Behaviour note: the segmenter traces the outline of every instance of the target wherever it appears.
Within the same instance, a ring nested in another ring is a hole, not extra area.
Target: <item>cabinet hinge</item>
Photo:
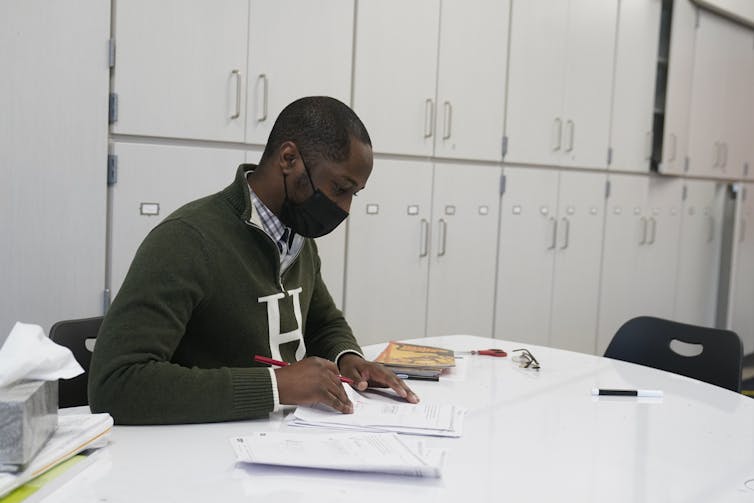
[[[682,201],[686,201],[687,197],[687,191],[688,193],[687,186],[685,185],[683,186],[682,195]]]
[[[612,163],[612,159],[613,151],[612,147],[610,147],[608,148],[607,157],[607,165],[609,165]]]
[[[503,136],[501,142],[501,157],[504,159],[507,153],[508,145],[508,138],[507,136]]]
[[[606,181],[605,192],[605,199],[609,199],[611,192],[611,181],[609,180]]]
[[[108,41],[108,64],[109,68],[113,68],[115,65],[115,41],[112,37]]]
[[[500,179],[500,184],[499,188],[501,197],[505,192],[506,188],[506,176],[503,174],[501,174]]]
[[[109,98],[109,106],[108,113],[109,123],[111,124],[115,123],[118,119],[118,95],[115,93],[110,93]]]
[[[103,291],[103,314],[106,314],[111,304],[111,290],[108,288]]]
[[[690,163],[690,159],[687,155],[684,159],[684,172],[688,172],[689,171]]]
[[[117,155],[113,154],[108,154],[107,161],[107,185],[111,186],[117,183],[117,179],[118,161]]]

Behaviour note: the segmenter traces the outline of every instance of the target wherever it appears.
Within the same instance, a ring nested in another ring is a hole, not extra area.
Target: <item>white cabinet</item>
[[[506,69],[508,48],[509,0],[441,0],[439,55],[437,86],[435,141],[435,153],[436,157],[474,159],[499,161],[502,157],[502,145],[505,104]]]
[[[702,10],[699,16],[699,25],[696,38],[690,123],[689,174],[719,178],[741,178],[744,174],[744,166],[751,162],[751,131],[745,129],[751,126],[751,97],[754,84],[752,77],[752,46],[754,38],[750,29],[742,27],[715,14]]]
[[[683,203],[680,235],[678,272],[674,316],[677,321],[704,326],[714,326],[716,318],[721,240],[721,227],[725,185],[711,181],[695,180],[685,180],[685,198]]]
[[[366,344],[398,339],[452,333],[491,334],[493,308],[496,234],[499,197],[500,168],[484,166],[434,165],[426,161],[381,161],[372,173],[367,187],[352,204],[348,230],[345,306],[345,315],[360,343]]]
[[[432,164],[418,161],[382,161],[372,172],[366,189],[353,200],[348,221],[346,280],[344,308],[346,317],[358,341],[363,345],[390,340],[398,340],[424,336],[425,331],[426,297],[428,282],[429,250],[432,192]]]
[[[456,334],[460,333],[491,337],[494,306],[495,283],[494,278],[496,258],[501,169],[496,167],[447,164],[437,164],[434,169],[431,244],[429,251],[430,271],[429,281],[426,336]]]
[[[652,152],[653,110],[655,99],[657,60],[660,30],[661,1],[657,0],[621,1],[618,20],[612,114],[611,123],[611,141],[612,159],[609,168],[623,171],[649,172]]]
[[[385,153],[431,155],[434,141],[435,91],[439,21],[439,0],[416,0],[409,2],[398,0],[361,0],[357,9],[353,103],[354,109],[369,130],[375,152]]]
[[[530,0],[512,3],[511,33],[506,126],[508,149],[505,160],[510,163],[518,163],[603,168],[607,165],[613,69],[618,2],[614,0],[573,0],[567,1]]]
[[[595,346],[601,248],[606,175],[591,173],[561,172],[528,168],[505,167],[506,188],[502,199],[498,256],[498,277],[494,337],[593,353]]]
[[[636,316],[649,315],[665,318],[673,318],[678,246],[678,237],[680,230],[680,208],[683,183],[680,179],[612,174],[609,178],[610,188],[606,209],[602,264],[597,347],[597,354],[603,354],[612,337],[623,323]]]
[[[501,160],[502,150],[509,1],[483,0],[419,0],[408,2],[397,0],[361,0],[358,5],[357,14],[354,80],[354,108],[370,131],[376,152],[400,154],[490,160]]]
[[[734,236],[735,250],[735,258],[732,273],[731,294],[729,303],[728,322],[728,328],[737,333],[743,342],[745,355],[754,352],[754,297],[754,184],[743,184],[739,194],[736,231]]]
[[[684,172],[689,146],[689,119],[692,81],[694,66],[694,47],[696,32],[697,8],[688,0],[674,0],[672,4],[672,17],[669,38],[669,57],[667,63],[667,74],[662,145],[662,155],[658,170],[664,174],[680,174]]]
[[[330,96],[350,104],[354,9],[354,0],[251,0],[249,22],[249,61],[247,85],[248,104],[246,118],[246,142],[265,145],[275,119],[283,108],[296,99],[304,96],[319,95]]]
[[[249,0],[201,0],[190,2],[171,0],[156,2],[145,0],[130,0],[118,3],[114,16],[114,35],[116,43],[116,59],[112,79],[113,91],[118,95],[118,117],[112,128],[113,133],[240,142],[244,140],[245,79],[248,39]]]
[[[106,51],[110,28],[110,2],[87,0],[76,2],[55,2],[29,0],[20,2],[0,2],[0,138],[0,236],[0,339],[4,339],[16,321],[40,324],[46,332],[58,320],[101,315],[103,305],[106,208],[107,116],[108,69]]]
[[[118,162],[118,181],[110,189],[111,212],[109,254],[109,287],[113,297],[117,294],[137,249],[150,230],[176,209],[188,202],[217,192],[230,185],[234,178],[237,166],[244,162],[244,152],[239,150],[127,143],[115,143],[110,147]]]

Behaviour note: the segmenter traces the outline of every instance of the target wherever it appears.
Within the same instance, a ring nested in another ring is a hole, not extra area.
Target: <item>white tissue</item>
[[[7,386],[21,380],[56,380],[60,378],[67,379],[83,374],[84,370],[75,359],[70,349],[55,343],[48,338],[41,327],[37,325],[16,322],[0,351],[0,388]]]

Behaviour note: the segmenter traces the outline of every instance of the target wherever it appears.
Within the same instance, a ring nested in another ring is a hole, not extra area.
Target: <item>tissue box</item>
[[[58,381],[24,381],[0,389],[0,471],[18,471],[24,468],[34,457],[56,430],[58,419]]]

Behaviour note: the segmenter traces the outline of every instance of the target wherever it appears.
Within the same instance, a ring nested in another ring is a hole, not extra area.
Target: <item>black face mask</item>
[[[288,198],[286,174],[284,177],[285,198],[281,208],[280,220],[294,232],[305,237],[314,238],[323,236],[331,232],[348,216],[348,212],[345,211],[318,189],[314,185],[302,156],[302,162],[311,186],[314,193],[302,203],[295,203]]]

